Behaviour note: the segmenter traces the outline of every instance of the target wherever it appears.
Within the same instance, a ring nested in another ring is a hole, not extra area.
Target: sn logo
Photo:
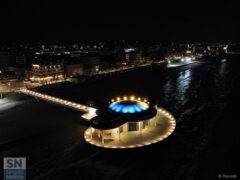
[[[18,158],[11,157],[7,158],[4,158],[4,169],[26,169],[26,158]]]

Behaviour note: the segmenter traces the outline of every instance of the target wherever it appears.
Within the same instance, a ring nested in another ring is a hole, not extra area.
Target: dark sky
[[[97,3],[93,1],[89,1],[82,4],[80,0],[73,2],[69,0],[62,2],[51,0],[46,1],[42,0],[29,2],[25,1],[13,1],[9,0],[6,4],[0,6],[0,18],[1,22],[0,31],[0,40],[61,40],[72,41],[97,39],[102,40],[106,39],[111,40],[125,39],[138,40],[154,40],[167,42],[171,41],[176,42],[216,41],[240,41],[240,21],[238,17],[239,8],[238,4],[230,0],[223,1],[219,0],[197,1],[168,1],[154,4],[149,1],[132,3],[113,1],[111,4],[107,3]]]

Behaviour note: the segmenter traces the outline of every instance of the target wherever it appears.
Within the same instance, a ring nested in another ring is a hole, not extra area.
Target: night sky
[[[93,1],[88,1],[88,3],[83,3],[68,1],[61,2],[52,0],[46,1],[37,1],[25,2],[19,1],[10,1],[0,7],[0,21],[1,19],[0,38],[1,41],[13,40],[29,40],[33,41],[44,40],[46,41],[51,40],[76,41],[81,40],[118,40],[122,39],[137,40],[153,40],[165,42],[201,42],[205,41],[209,42],[224,41],[240,41],[240,22],[238,18],[239,6],[231,0],[221,1],[211,0],[213,1],[176,1],[168,1],[164,3],[152,4],[150,1],[130,3],[118,3],[113,0],[111,4],[105,3],[97,3]]]

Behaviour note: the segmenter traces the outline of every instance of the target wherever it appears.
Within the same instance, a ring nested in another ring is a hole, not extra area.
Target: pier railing
[[[31,90],[25,89],[20,89],[19,92],[27,95],[35,97],[41,99],[58,104],[70,108],[83,112],[85,112],[81,117],[88,121],[92,119],[92,118],[96,116],[96,110],[98,109],[84,105],[70,101],[62,99],[55,97],[40,93]]]

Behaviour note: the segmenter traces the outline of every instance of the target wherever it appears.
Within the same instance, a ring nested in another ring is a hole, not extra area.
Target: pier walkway
[[[40,93],[30,90],[26,89],[22,89],[18,91],[18,92],[31,96],[41,99],[51,102],[61,105],[62,105],[69,108],[83,112],[86,112],[81,117],[86,120],[89,121],[94,117],[96,116],[96,111],[97,109],[92,107],[88,107],[88,106],[73,102],[62,99],[55,97]]]

